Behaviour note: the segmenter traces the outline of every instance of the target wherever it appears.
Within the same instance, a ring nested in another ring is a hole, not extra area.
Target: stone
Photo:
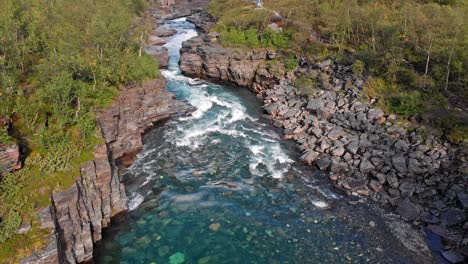
[[[449,251],[444,251],[442,252],[442,256],[451,263],[463,263],[465,259],[466,258],[462,255],[453,250],[447,250]]]
[[[395,169],[399,172],[402,173],[406,173],[408,170],[406,165],[406,161],[405,157],[404,157],[400,155],[396,155],[392,157],[392,164]]]
[[[209,229],[214,232],[220,231],[218,230],[221,228],[221,224],[219,223],[213,223],[209,225]]]
[[[409,150],[409,146],[405,141],[400,139],[401,140],[396,141],[396,144],[395,142],[394,147],[398,150],[404,151],[405,152]]]
[[[390,174],[386,176],[386,180],[390,186],[392,188],[397,189],[399,184],[397,176],[394,174]]]
[[[384,116],[384,114],[382,110],[378,109],[370,109],[367,114],[367,118],[371,120],[378,119]]]
[[[337,140],[340,136],[344,134],[344,133],[341,127],[337,126],[333,128],[328,134],[328,138],[332,140]]]
[[[166,47],[162,46],[158,46],[150,45],[145,48],[145,52],[149,55],[155,57],[158,62],[160,67],[162,68],[166,68],[168,65],[169,56],[168,54],[168,50]]]
[[[288,111],[284,116],[284,118],[290,118],[295,116],[298,111],[297,109],[292,109]]]
[[[330,144],[329,144],[328,140],[324,139],[324,141],[323,139],[320,145],[320,150],[323,152],[329,148],[330,148]]]
[[[277,103],[273,103],[271,104],[270,104],[264,107],[265,112],[271,115],[275,113],[276,113],[276,112],[278,108],[278,104]]]
[[[332,161],[331,168],[330,166],[330,171],[334,173],[340,173],[347,172],[349,169],[348,164],[339,160],[339,159],[334,158]]]
[[[363,179],[349,179],[348,181],[349,187],[353,190],[361,189],[366,187],[367,181]]]
[[[404,197],[404,198],[412,196],[414,193],[416,188],[415,187],[414,183],[412,183],[408,181],[405,181],[400,184],[399,189],[402,197]]]
[[[381,173],[377,173],[375,176],[379,182],[380,184],[384,184],[387,181],[386,178],[385,174]]]
[[[463,208],[468,209],[468,194],[464,193],[461,191],[457,193],[457,196],[458,200],[462,206]]]
[[[316,163],[318,167],[320,170],[324,170],[328,169],[329,165],[330,167],[331,161],[328,157],[324,157],[326,158],[322,158],[316,161]]]
[[[345,146],[346,150],[352,154],[357,154],[357,152],[359,148],[359,142],[357,141],[353,141],[347,145]]]
[[[309,129],[309,133],[310,133],[318,138],[320,138],[321,137],[323,133],[322,129],[315,127],[313,127]]]
[[[344,155],[345,151],[346,150],[342,147],[338,147],[332,150],[332,155],[335,156],[340,157]]]
[[[423,222],[430,224],[436,224],[440,222],[439,218],[431,213],[425,212],[423,213],[421,213],[420,217]]]
[[[442,223],[445,223],[448,227],[463,223],[465,220],[465,215],[463,211],[457,208],[449,208],[449,209],[442,213],[441,215],[441,219]]]
[[[418,159],[410,158],[408,162],[408,171],[411,173],[420,173],[424,172],[424,168],[423,170],[421,163],[417,160]]]
[[[318,67],[322,69],[327,67],[331,65],[332,63],[333,62],[329,59],[328,59],[324,61],[319,64]]]
[[[359,168],[362,173],[366,174],[374,170],[375,170],[375,168],[373,164],[367,159],[363,159],[360,164],[360,166]]]
[[[166,44],[166,42],[163,38],[156,36],[150,36],[149,39],[149,44],[154,45],[162,45]]]
[[[327,120],[333,115],[333,111],[327,108],[321,108],[317,110],[317,115],[323,120]]]
[[[403,199],[398,205],[396,211],[404,220],[408,221],[412,221],[417,219],[419,215],[419,211],[417,207],[408,199]]]
[[[305,163],[309,165],[311,165],[318,157],[318,153],[314,151],[308,151],[302,155],[300,159]]]
[[[171,28],[163,27],[159,27],[154,31],[154,35],[156,35],[158,37],[167,37],[175,35],[177,32],[177,30]]]
[[[323,103],[321,99],[310,99],[306,107],[307,109],[316,111],[317,110],[321,108],[322,106],[323,108]]]
[[[370,190],[371,188],[374,192],[378,192],[382,189],[382,185],[379,181],[375,180],[371,180],[369,184]]]
[[[199,259],[198,258],[197,264],[209,264],[211,260],[211,257],[210,256],[206,256],[204,257],[203,257]]]
[[[318,126],[318,122],[319,122],[317,118],[313,115],[307,115],[304,121],[305,124],[308,125],[310,124],[311,125],[315,127]]]

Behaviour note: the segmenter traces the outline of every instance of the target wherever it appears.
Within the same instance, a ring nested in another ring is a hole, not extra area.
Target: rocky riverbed
[[[218,41],[215,34],[211,33],[188,40],[183,44],[180,66],[184,74],[226,82],[248,87],[263,100],[265,110],[274,125],[283,129],[285,138],[294,140],[303,152],[301,159],[306,163],[328,172],[330,178],[336,186],[351,195],[374,201],[395,212],[416,227],[425,226],[427,231],[442,237],[446,243],[443,255],[450,261],[459,261],[467,254],[468,238],[468,225],[467,221],[468,201],[467,150],[466,146],[451,144],[429,134],[425,134],[423,129],[412,129],[391,113],[385,113],[363,98],[361,91],[365,83],[365,79],[353,76],[350,65],[342,65],[330,59],[313,63],[305,63],[295,71],[286,71],[282,65],[276,63],[277,54],[270,50],[240,50],[225,48]],[[314,76],[317,86],[307,97],[294,87],[295,79],[304,75]],[[202,23],[203,16],[190,19],[206,30],[206,23]]]
[[[182,76],[178,65],[179,51],[183,41],[197,35],[192,24],[182,18],[165,22],[164,27],[176,29],[178,33],[166,41],[170,57],[168,70],[161,71],[168,79],[168,89],[176,94],[177,98],[187,100],[198,109],[190,115],[177,118],[157,127],[145,136],[144,148],[124,177],[129,200],[129,212],[117,217],[114,224],[105,233],[95,252],[96,263],[175,263],[346,263],[350,262],[391,263],[398,261],[405,263],[432,263],[432,257],[421,235],[406,224],[363,200],[343,196],[328,183],[327,173],[299,162],[300,152],[293,142],[280,139],[281,129],[275,129],[263,115],[262,102],[247,90]],[[406,239],[398,239],[403,233]]]

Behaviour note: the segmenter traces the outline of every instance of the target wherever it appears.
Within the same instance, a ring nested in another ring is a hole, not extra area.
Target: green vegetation
[[[366,94],[377,98],[381,106],[388,111],[397,113],[405,117],[414,116],[433,110],[444,110],[448,112],[448,98],[456,97],[466,105],[468,104],[468,52],[466,48],[468,32],[467,24],[468,6],[467,1],[457,0],[412,0],[398,1],[376,0],[273,0],[265,1],[263,9],[257,9],[249,0],[212,0],[207,11],[219,20],[213,31],[218,31],[222,42],[229,46],[255,48],[269,47],[278,49],[283,55],[283,63],[289,64],[290,52],[294,52],[298,57],[307,57],[312,60],[334,57],[343,64],[352,65],[354,74],[369,76],[374,80],[367,88]],[[271,31],[268,26],[275,12],[280,13],[283,30],[279,33]],[[272,43],[266,40],[271,38],[280,39]],[[466,120],[460,126],[468,127]],[[230,34],[237,35],[231,39]]]
[[[33,229],[37,230],[34,211],[48,204],[51,191],[65,188],[73,183],[73,179],[79,175],[79,167],[83,162],[91,160],[93,147],[102,141],[95,125],[95,111],[109,104],[122,86],[158,76],[157,61],[141,52],[151,28],[151,16],[146,10],[147,0],[85,0],[78,2],[70,0],[51,1],[33,0],[0,0],[0,103],[0,119],[16,120],[13,124],[13,137],[27,145],[30,151],[23,170],[12,174],[3,175],[0,185],[0,215],[2,219],[0,226],[0,263],[7,262],[23,257],[31,249],[41,246],[43,237],[37,232],[30,232],[26,235],[14,235],[14,231],[24,222],[33,222]],[[0,130],[0,144],[10,142],[12,138],[3,126]]]

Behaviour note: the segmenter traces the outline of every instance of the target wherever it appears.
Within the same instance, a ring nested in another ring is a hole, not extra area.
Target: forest
[[[93,147],[102,140],[95,125],[95,114],[98,109],[109,104],[122,86],[158,76],[157,61],[141,52],[151,29],[151,21],[147,11],[148,0],[84,0],[79,2],[70,0],[0,0],[0,145],[17,141],[27,153],[27,159],[23,169],[14,173],[3,175],[0,185],[0,263],[14,256],[18,258],[27,253],[17,249],[42,247],[41,232],[29,232],[27,237],[14,235],[22,221],[31,221],[36,230],[35,210],[48,204],[50,191],[66,188],[79,173],[79,165],[92,158]]]
[[[352,65],[356,75],[364,74],[369,78],[363,94],[378,99],[379,106],[388,112],[398,114],[405,118],[427,121],[452,141],[466,141],[468,137],[468,122],[459,109],[466,109],[468,102],[468,60],[467,39],[468,33],[467,22],[468,6],[465,1],[451,0],[420,1],[354,0],[349,1],[337,0],[263,0],[263,9],[255,8],[251,1],[237,0],[215,0],[210,3],[209,10],[210,14],[220,20],[213,30],[220,32],[222,42],[226,45],[242,48],[275,48],[283,52],[287,68],[294,68],[301,57],[316,60],[332,57],[344,64]],[[280,15],[282,30],[276,34],[268,27],[272,17]],[[292,56],[296,63],[290,60]]]

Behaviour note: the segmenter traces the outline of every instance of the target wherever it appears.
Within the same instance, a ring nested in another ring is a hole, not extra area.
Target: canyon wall
[[[102,230],[109,225],[112,217],[127,210],[127,200],[124,187],[120,180],[119,169],[114,161],[127,165],[142,147],[142,134],[156,122],[191,110],[191,107],[184,103],[176,101],[174,95],[165,91],[166,81],[163,77],[140,84],[126,87],[110,107],[103,110],[98,115],[98,121],[105,143],[96,147],[93,160],[81,165],[81,175],[69,189],[51,195],[51,206],[42,210],[39,214],[43,228],[50,230],[51,234],[49,244],[45,250],[24,260],[23,263],[80,263],[91,260],[93,256],[93,244],[101,239]]]

